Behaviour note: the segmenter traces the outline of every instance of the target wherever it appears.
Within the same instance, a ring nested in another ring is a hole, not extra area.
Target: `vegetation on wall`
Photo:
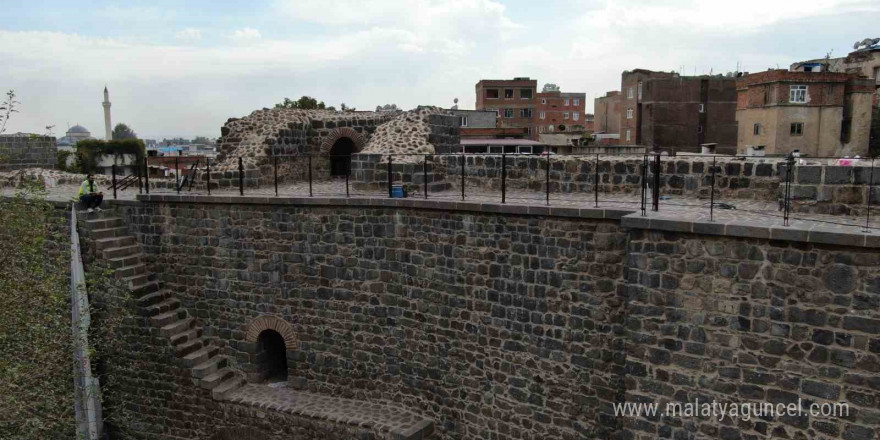
[[[145,157],[146,149],[143,141],[139,139],[129,139],[115,140],[110,141],[96,140],[84,140],[77,142],[76,149],[76,171],[84,173],[96,172],[98,163],[101,157],[105,155],[115,155],[118,157],[122,155],[136,155],[139,162]]]
[[[297,100],[292,100],[285,97],[283,102],[276,104],[274,108],[301,109],[309,110],[314,109],[336,110],[333,106],[326,106],[323,101],[318,101],[314,98],[307,96],[303,96]]]

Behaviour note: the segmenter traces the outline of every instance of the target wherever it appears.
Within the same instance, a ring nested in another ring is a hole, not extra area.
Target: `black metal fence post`
[[[427,199],[428,197],[428,169],[427,165],[428,155],[425,155],[423,159],[423,174],[424,194],[424,198]]]
[[[866,219],[865,228],[864,232],[870,232],[870,227],[869,222],[870,222],[872,195],[873,186],[874,164],[875,158],[872,158],[871,163],[871,171],[869,177],[869,184],[867,194],[867,200]]]
[[[789,218],[791,206],[791,183],[793,179],[794,167],[795,160],[793,155],[790,154],[786,164],[786,175],[784,197],[784,226],[790,226]]]
[[[176,187],[177,194],[180,194],[180,190],[179,169],[180,171],[179,162],[179,156],[175,156],[175,177],[176,183],[175,187]]]
[[[346,192],[346,198],[350,198],[350,192],[349,185],[351,172],[352,164],[350,157],[349,156],[347,163],[347,170],[345,178]]]
[[[312,155],[308,153],[308,173],[309,193],[309,197],[313,197],[313,185],[312,164]]]
[[[549,150],[547,156],[545,163],[545,204],[549,206],[550,202],[550,155]]]
[[[599,166],[600,156],[598,152],[596,155],[596,163],[594,171],[594,197],[595,207],[598,208],[599,206],[598,193],[599,195]]]
[[[273,156],[274,161],[273,162],[273,167],[274,187],[275,195],[277,198],[278,194],[278,169],[277,171],[278,163],[278,158],[277,156]]]
[[[502,204],[506,204],[506,180],[507,176],[506,165],[506,156],[503,152],[501,156],[502,166],[501,184],[502,200]]]
[[[464,201],[465,199],[465,182],[466,184],[465,175],[465,157],[463,153],[461,155],[461,200]]]
[[[241,156],[238,157],[239,179],[239,183],[240,195],[242,196],[244,195],[243,186],[244,174],[243,161]]]
[[[136,162],[135,167],[137,174],[139,189],[139,194],[142,194],[143,192],[142,171],[140,166]]]
[[[210,158],[206,158],[206,165],[207,177],[206,184],[208,195],[211,195],[211,173],[210,162]]]
[[[145,156],[144,160],[145,180],[145,184],[146,194],[149,194],[150,192],[149,177],[149,173],[148,160]]]
[[[655,154],[654,171],[653,180],[652,205],[652,210],[656,212],[659,210],[659,199],[660,195],[659,191],[660,183],[660,166],[661,168],[660,154]]]
[[[111,166],[112,179],[113,193],[114,200],[117,199],[117,192],[116,171],[116,163]]]
[[[647,169],[649,165],[648,156],[644,154],[641,172],[641,194],[640,207],[642,216],[646,216],[647,194]]]
[[[716,158],[717,157],[713,156],[713,161],[711,170],[710,207],[710,222],[714,220],[714,195],[716,180],[715,176],[716,170]]]
[[[388,184],[388,190],[389,198],[393,198],[393,176],[392,172],[393,162],[393,158],[389,153],[388,160],[387,170]]]

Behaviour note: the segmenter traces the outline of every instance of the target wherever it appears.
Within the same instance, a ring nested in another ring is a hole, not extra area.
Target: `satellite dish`
[[[855,50],[859,48],[860,44],[860,42],[858,41],[856,41],[853,46],[854,51]]]
[[[454,98],[454,102],[456,105],[459,101],[459,100],[458,98]]]

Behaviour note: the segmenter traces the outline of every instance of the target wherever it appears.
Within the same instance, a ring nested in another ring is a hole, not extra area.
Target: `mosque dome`
[[[78,133],[89,134],[90,132],[84,127],[80,125],[75,125],[69,129],[67,133]]]

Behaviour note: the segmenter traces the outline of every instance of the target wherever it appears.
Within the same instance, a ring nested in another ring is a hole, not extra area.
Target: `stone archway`
[[[329,168],[331,176],[344,176],[350,173],[351,159],[351,155],[360,151],[365,146],[366,142],[365,136],[350,127],[341,127],[333,130],[323,139],[320,151],[321,153],[329,156]]]
[[[365,147],[367,140],[363,134],[349,127],[340,127],[331,131],[322,141],[320,148],[320,154],[329,154],[335,143],[342,138],[349,138],[353,143],[353,153],[359,152]]]
[[[266,381],[287,381],[288,373],[287,355],[288,351],[296,348],[296,340],[294,336],[292,327],[285,321],[277,317],[271,316],[261,316],[251,322],[247,329],[245,340],[253,344],[254,349],[252,361],[254,367],[253,374],[249,374],[249,381],[261,382]]]
[[[288,349],[293,349],[297,342],[292,327],[284,320],[275,316],[260,316],[249,324],[246,333],[245,339],[247,342],[254,343],[258,342],[259,335],[265,330],[273,330],[279,333]]]

